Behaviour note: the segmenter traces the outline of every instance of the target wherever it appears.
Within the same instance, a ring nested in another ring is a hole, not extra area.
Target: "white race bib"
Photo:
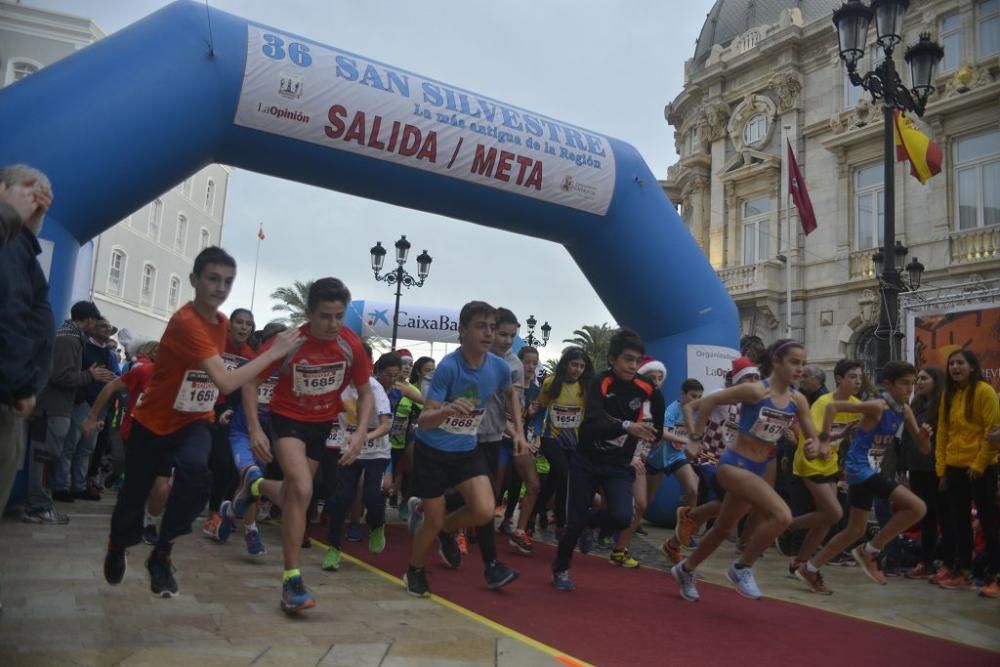
[[[204,413],[212,410],[219,396],[219,389],[210,379],[206,372],[198,370],[188,370],[184,375],[173,406],[174,410],[185,413]]]
[[[352,427],[342,428],[339,423],[335,422],[328,437],[326,443],[326,447],[330,449],[341,449],[343,445],[351,433],[353,433],[356,429]]]
[[[881,472],[881,468],[885,454],[886,449],[872,447],[868,452],[868,461],[871,468],[877,472]]]
[[[257,394],[258,405],[269,405],[273,397],[274,391],[277,383],[277,379],[270,379],[258,385]]]
[[[314,396],[322,395],[337,391],[342,385],[346,369],[346,362],[336,362],[336,363],[316,365],[298,364],[293,365],[293,387],[296,394]]]
[[[578,406],[569,406],[553,404],[550,408],[550,420],[553,426],[561,430],[566,429],[578,429],[582,420],[582,407]]]
[[[400,436],[406,433],[409,421],[409,416],[394,416],[393,419],[390,431],[390,435],[394,437]]]
[[[248,359],[229,353],[223,353],[222,358],[226,372],[231,372],[236,369]]]
[[[688,438],[688,432],[685,424],[677,423],[672,429],[672,434],[677,437],[682,438]]]
[[[760,411],[757,419],[751,427],[750,432],[751,435],[763,441],[770,443],[775,443],[781,438],[785,431],[791,427],[795,416],[793,414],[766,407],[762,407]]]
[[[455,435],[476,435],[481,422],[484,417],[486,412],[484,408],[479,408],[466,415],[449,416],[440,426],[442,430]]]

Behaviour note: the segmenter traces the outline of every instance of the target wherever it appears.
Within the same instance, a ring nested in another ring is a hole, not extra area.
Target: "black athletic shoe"
[[[109,544],[104,562],[104,577],[108,584],[115,585],[120,584],[125,575],[127,568],[126,550],[114,548]]]
[[[431,592],[427,578],[425,569],[421,568],[419,569],[410,566],[402,578],[407,593],[412,596],[419,597],[430,597]]]
[[[145,563],[150,576],[151,589],[154,594],[163,597],[175,597],[178,593],[178,587],[173,574],[174,569],[170,557],[165,555],[153,552]]]
[[[148,524],[143,528],[142,537],[143,543],[150,546],[154,546],[158,539],[158,532],[155,524]]]
[[[509,568],[499,561],[493,561],[486,567],[485,576],[488,588],[492,590],[497,590],[516,580],[519,576],[519,571]]]
[[[454,534],[440,532],[438,538],[438,551],[446,566],[452,569],[458,569],[462,563],[462,555]]]

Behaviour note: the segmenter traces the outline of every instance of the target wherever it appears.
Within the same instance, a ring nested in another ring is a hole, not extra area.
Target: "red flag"
[[[257,233],[257,238],[260,240],[264,240],[265,236],[262,223],[260,223],[259,229]]]
[[[786,139],[788,157],[789,191],[794,203],[798,210],[803,233],[808,235],[818,227],[814,211],[808,193],[805,182],[802,176],[790,143]]]

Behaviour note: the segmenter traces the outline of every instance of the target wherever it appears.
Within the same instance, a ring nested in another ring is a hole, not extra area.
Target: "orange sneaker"
[[[928,580],[928,583],[935,585],[939,585],[943,581],[952,577],[950,569],[942,565]]]
[[[672,563],[676,564],[680,562],[682,558],[680,544],[675,536],[661,544],[661,550]]]
[[[993,599],[1000,598],[1000,585],[994,580],[979,589],[979,596]]]
[[[948,590],[976,590],[973,581],[968,577],[960,572],[956,572],[953,576],[942,580],[937,584],[942,588]]]
[[[202,533],[206,536],[216,541],[219,541],[219,528],[221,524],[221,515],[217,512],[213,512],[211,516],[205,521],[202,527]]]
[[[675,537],[679,545],[685,545],[690,543],[696,526],[694,521],[690,517],[690,508],[686,506],[682,506],[677,508],[676,516]]]
[[[919,563],[918,565],[912,568],[904,574],[904,577],[908,579],[926,579],[932,576],[933,574],[930,567],[925,566],[923,563]]]
[[[887,581],[885,576],[882,572],[876,556],[868,553],[863,544],[854,548],[851,552],[855,560],[869,578],[876,583],[882,585],[886,585]]]
[[[822,595],[832,595],[832,591],[825,584],[822,576],[820,572],[811,572],[808,568],[805,562],[801,562],[795,572],[795,576],[804,583],[812,592]]]
[[[456,541],[460,552],[463,555],[468,555],[468,550],[467,541],[465,536],[464,531],[459,531],[455,536]]]

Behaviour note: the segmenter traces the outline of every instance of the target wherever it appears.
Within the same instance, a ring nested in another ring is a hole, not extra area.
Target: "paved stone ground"
[[[407,597],[399,586],[357,567],[347,566],[333,578],[318,571],[319,551],[305,552],[306,579],[321,605],[299,618],[287,618],[278,609],[279,535],[276,527],[264,526],[265,540],[272,550],[262,559],[239,558],[241,544],[220,547],[196,535],[183,539],[176,556],[181,595],[172,601],[152,597],[142,561],[149,548],[133,548],[125,582],[117,588],[104,584],[101,568],[112,500],[101,502],[59,506],[71,515],[71,524],[64,527],[29,525],[8,517],[0,523],[0,597],[5,607],[0,619],[0,666],[67,665],[294,665],[367,667],[408,665],[528,667],[556,664],[554,658],[434,602]],[[870,583],[856,567],[829,567],[824,571],[835,596],[813,596],[785,573],[786,560],[771,549],[756,568],[759,584],[769,596],[1000,651],[1000,602],[977,597],[973,592],[942,591],[925,583],[893,578],[885,588]],[[637,538],[632,549],[646,568],[667,569],[668,562],[657,547],[672,532],[648,526],[649,536]],[[727,544],[700,569],[701,577],[719,584],[735,548]],[[664,593],[676,594],[676,584],[664,573]],[[218,558],[219,549],[226,549],[228,557]]]
[[[286,617],[279,609],[280,540],[277,527],[265,527],[265,540],[272,547],[263,559],[238,558],[242,544],[216,545],[196,535],[182,539],[175,557],[181,594],[171,601],[152,597],[143,563],[148,547],[132,548],[125,582],[114,588],[103,582],[102,563],[112,500],[58,506],[72,517],[69,526],[28,525],[9,517],[0,523],[0,664],[6,667],[44,665],[195,665],[199,667],[249,665],[374,667],[551,666],[556,659],[432,601],[407,597],[401,587],[356,567],[345,567],[333,578],[318,570],[319,550],[305,551],[306,581],[321,604],[298,619]],[[227,557],[218,558],[219,549],[226,549]]]

